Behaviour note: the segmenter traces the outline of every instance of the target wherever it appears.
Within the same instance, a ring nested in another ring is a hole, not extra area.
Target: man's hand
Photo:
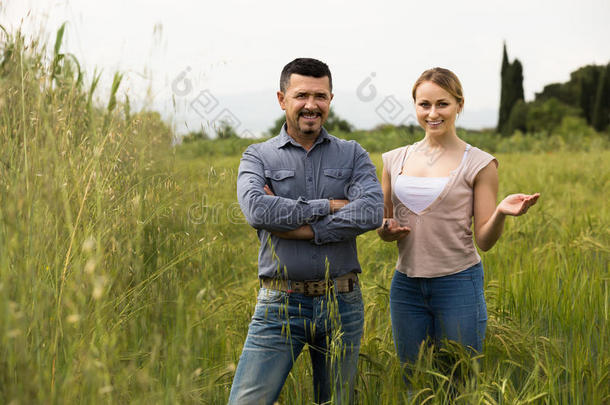
[[[330,212],[333,213],[339,210],[349,203],[349,200],[341,199],[333,199],[328,201],[330,201]]]
[[[505,215],[518,216],[525,214],[530,207],[534,205],[537,201],[540,195],[539,193],[536,193],[532,195],[520,194],[513,194],[508,196],[503,200],[500,203],[497,208],[498,212]]]
[[[385,218],[382,227],[377,229],[378,234],[382,240],[390,242],[398,240],[406,236],[410,232],[410,228],[405,226],[400,226],[398,222],[393,218]]]
[[[266,194],[271,196],[275,196],[275,195],[271,190],[270,188],[266,183],[263,188]]]

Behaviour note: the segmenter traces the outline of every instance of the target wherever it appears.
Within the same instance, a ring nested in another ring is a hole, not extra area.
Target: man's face
[[[294,137],[305,137],[318,136],[322,126],[328,116],[330,105],[333,95],[330,90],[330,84],[328,76],[318,78],[296,74],[291,74],[288,86],[284,92],[277,92],[279,104],[286,114],[287,130],[288,134]]]

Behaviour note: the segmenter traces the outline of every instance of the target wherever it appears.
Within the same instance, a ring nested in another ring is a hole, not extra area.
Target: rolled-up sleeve
[[[245,151],[240,162],[237,181],[237,197],[242,211],[248,223],[255,228],[281,232],[295,229],[304,224],[313,222],[320,217],[327,216],[330,212],[330,204],[328,200],[324,199],[307,200],[303,198],[293,199],[267,195],[263,188],[267,182],[264,173],[264,165],[259,155],[255,145],[251,145]]]
[[[347,189],[347,197],[350,202],[339,210],[316,220],[311,225],[315,236],[313,242],[318,245],[347,240],[367,231],[378,228],[381,224],[383,219],[383,196],[381,187],[376,175],[376,170],[367,152],[358,145],[358,149],[355,159],[352,177]]]

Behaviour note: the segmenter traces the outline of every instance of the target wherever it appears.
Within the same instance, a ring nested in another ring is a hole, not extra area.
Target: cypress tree
[[[592,120],[591,124],[597,131],[604,131],[610,122],[610,63],[604,67],[602,65],[598,82],[592,116]]]
[[[503,55],[501,71],[501,91],[499,115],[497,131],[504,135],[510,135],[509,131],[511,130],[512,126],[507,124],[511,115],[511,111],[516,103],[520,100],[524,100],[523,81],[523,69],[520,62],[517,58],[511,64],[508,58],[506,47],[506,43],[504,43],[503,50]]]
[[[517,59],[515,59],[512,64],[510,74],[510,79],[511,87],[513,91],[513,97],[511,108],[520,100],[524,100],[523,77],[523,70],[521,62]]]
[[[503,48],[503,56],[501,68],[501,91],[500,100],[499,117],[498,122],[497,131],[500,132],[507,122],[509,117],[510,111],[507,107],[508,106],[507,99],[509,95],[508,92],[509,92],[507,82],[508,72],[510,68],[506,47],[506,43],[504,43]]]

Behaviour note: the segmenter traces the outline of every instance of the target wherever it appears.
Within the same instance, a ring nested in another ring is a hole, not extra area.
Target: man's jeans
[[[348,403],[353,398],[353,389],[364,320],[364,310],[360,287],[356,284],[352,292],[335,294],[331,293],[325,296],[314,297],[263,288],[259,291],[257,303],[233,382],[228,404],[273,404],[277,399],[294,362],[307,342],[313,369],[314,398],[315,402],[324,402],[332,400],[336,403]]]
[[[420,344],[428,338],[435,344],[439,344],[443,338],[455,341],[478,352],[482,350],[487,320],[487,312],[483,289],[483,268],[480,262],[456,274],[433,278],[411,278],[402,273],[395,271],[390,290],[390,307],[394,340],[400,361],[413,363],[417,360]]]

